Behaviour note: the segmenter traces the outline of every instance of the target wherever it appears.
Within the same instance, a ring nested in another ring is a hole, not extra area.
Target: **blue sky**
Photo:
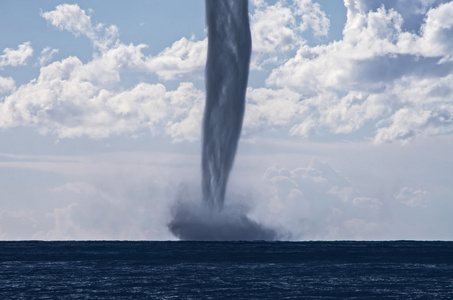
[[[275,1],[250,0],[250,16],[253,44],[251,68],[242,139],[228,190],[226,206],[244,208],[249,218],[285,233],[286,238],[295,240],[334,239],[453,239],[452,209],[453,130],[453,2],[434,0],[368,1],[364,0],[324,1],[299,0]],[[201,123],[204,101],[204,66],[207,46],[203,0],[154,0],[133,2],[99,1],[2,1],[0,12],[0,231],[0,239],[174,239],[166,227],[172,218],[172,211],[177,204],[197,205],[200,198],[200,147]]]

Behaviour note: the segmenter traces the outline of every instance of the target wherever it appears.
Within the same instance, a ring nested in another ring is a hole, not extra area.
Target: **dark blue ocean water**
[[[418,242],[406,241],[384,242],[31,242],[22,241],[18,242],[0,242],[0,299],[345,299],[453,299],[453,242]]]

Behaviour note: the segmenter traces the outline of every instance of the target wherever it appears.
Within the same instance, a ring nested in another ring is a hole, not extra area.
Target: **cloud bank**
[[[261,0],[252,1],[251,25],[253,42],[252,69],[268,75],[263,86],[252,86],[248,89],[244,131],[247,136],[278,128],[286,130],[289,135],[305,137],[344,135],[381,143],[398,141],[405,143],[417,137],[452,133],[453,107],[451,103],[453,76],[452,44],[451,40],[453,1],[388,1],[372,2],[360,0],[346,0],[347,20],[344,26],[342,39],[313,46],[307,45],[308,34],[318,37],[329,36],[330,21],[320,5],[309,0],[277,1],[271,4]],[[114,25],[94,24],[90,13],[75,4],[61,4],[55,10],[41,13],[42,18],[54,28],[88,38],[93,44],[93,59],[83,64],[78,57],[69,57],[50,63],[57,49],[43,49],[38,62],[42,65],[38,77],[17,87],[12,77],[0,77],[0,98],[1,128],[28,126],[36,128],[42,133],[55,135],[60,138],[84,136],[101,139],[112,135],[148,130],[154,134],[168,135],[175,141],[194,141],[200,139],[200,115],[204,91],[190,82],[201,79],[205,64],[207,40],[183,37],[156,55],[144,55],[145,44],[123,44],[119,38],[118,28]],[[16,47],[4,49],[0,59],[0,66],[16,67],[24,65],[34,55],[30,41]],[[164,84],[141,82],[131,88],[117,88],[125,72],[155,73]],[[170,91],[165,85],[169,81],[180,81],[179,87]]]

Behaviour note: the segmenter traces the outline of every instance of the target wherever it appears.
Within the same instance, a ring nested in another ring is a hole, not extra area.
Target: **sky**
[[[230,176],[225,205],[227,210],[240,210],[251,220],[279,232],[284,240],[453,240],[453,158],[453,1],[427,0],[250,0],[249,10],[253,45],[243,129],[235,164]],[[0,240],[76,240],[99,239],[142,240],[175,240],[168,227],[180,205],[198,207],[201,200],[201,127],[205,97],[204,76],[207,47],[204,0],[94,1],[25,1],[3,0],[0,8]]]

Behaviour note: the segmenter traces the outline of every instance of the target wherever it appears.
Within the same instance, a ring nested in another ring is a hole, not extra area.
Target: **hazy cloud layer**
[[[203,231],[204,239],[218,240],[231,239],[269,239],[314,240],[363,239],[367,240],[394,239],[451,239],[451,173],[453,162],[449,155],[452,149],[452,137],[427,139],[421,144],[414,142],[402,147],[396,144],[371,145],[367,143],[295,143],[291,145],[284,142],[268,141],[286,150],[280,153],[264,154],[242,154],[238,158],[230,183],[224,211],[213,213],[203,210],[201,198],[199,155],[130,152],[67,156],[0,154],[0,176],[5,179],[0,183],[0,239],[177,239],[198,239]],[[21,172],[34,175],[14,179]],[[256,147],[265,148],[266,143],[258,142]],[[31,192],[23,195],[24,190]]]
[[[0,200],[0,239],[165,239],[175,239],[168,231],[166,225],[170,219],[170,205],[176,196],[175,189],[182,180],[191,184],[197,179],[192,179],[199,165],[192,162],[193,158],[182,155],[170,155],[143,153],[132,154],[114,154],[87,156],[35,156],[0,154],[0,174],[19,172],[23,170],[39,173],[39,178],[33,177],[32,181],[23,179],[17,182],[11,177],[2,186]],[[32,196],[18,197],[18,193],[8,194],[9,188],[14,185],[19,189],[36,190]],[[59,181],[53,181],[53,176],[58,176]]]
[[[294,239],[313,238],[317,239],[334,238],[340,236],[353,236],[359,239],[366,239],[367,236],[377,234],[373,231],[378,227],[376,223],[383,205],[380,200],[363,194],[356,188],[342,175],[327,164],[316,161],[312,161],[307,167],[303,168],[288,169],[274,166],[267,170],[264,177],[272,186],[273,191],[269,200],[269,213],[278,216],[285,215],[286,219],[291,219],[291,223],[295,225],[291,230]]]

